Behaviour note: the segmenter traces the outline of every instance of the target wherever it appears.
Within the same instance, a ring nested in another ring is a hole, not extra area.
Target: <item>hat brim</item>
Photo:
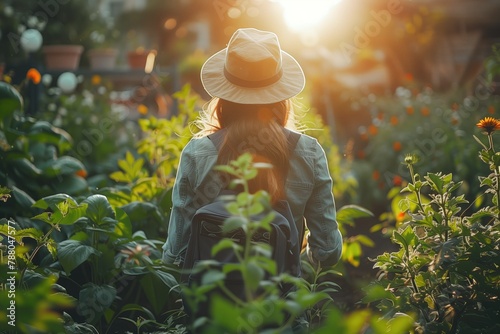
[[[210,96],[219,98],[233,102],[243,104],[269,104],[285,100],[295,96],[303,90],[305,83],[305,79],[304,74],[299,64],[292,56],[281,50],[282,58],[282,64],[283,74],[278,81],[268,86],[256,88],[252,88],[236,85],[227,80],[224,74],[224,67],[227,49],[223,49],[212,56],[205,62],[201,70],[201,81],[205,89]]]

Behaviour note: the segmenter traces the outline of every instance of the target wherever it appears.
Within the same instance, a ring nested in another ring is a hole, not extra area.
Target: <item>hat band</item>
[[[233,75],[224,67],[224,75],[228,81],[236,85],[248,88],[256,88],[265,87],[275,83],[280,80],[283,74],[283,70],[281,68],[276,74],[269,78],[262,80],[253,81],[242,79]]]

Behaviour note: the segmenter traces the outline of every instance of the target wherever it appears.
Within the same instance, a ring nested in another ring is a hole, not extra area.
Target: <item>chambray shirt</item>
[[[286,183],[286,189],[287,199],[299,231],[304,218],[309,232],[307,237],[309,258],[314,262],[320,261],[322,266],[333,265],[339,261],[342,251],[342,237],[337,224],[334,198],[332,192],[332,181],[328,168],[325,152],[315,138],[301,134],[296,146],[290,157],[290,165]],[[168,236],[163,248],[163,261],[168,264],[179,264],[183,262],[184,257],[190,235],[190,222],[197,209],[213,200],[220,193],[223,183],[218,173],[212,170],[217,161],[218,152],[211,140],[206,137],[191,140],[183,149],[173,190],[172,209],[168,229]]]

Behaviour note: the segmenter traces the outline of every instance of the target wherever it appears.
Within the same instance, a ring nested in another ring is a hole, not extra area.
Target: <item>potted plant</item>
[[[106,70],[115,69],[119,52],[117,48],[115,47],[117,43],[117,37],[119,36],[119,32],[112,27],[101,22],[99,27],[96,28],[90,35],[91,40],[95,42],[95,47],[91,48],[87,53],[87,57],[89,61],[89,67],[93,70]]]
[[[81,56],[85,48],[91,47],[93,43],[90,37],[93,22],[91,18],[92,16],[87,2],[80,1],[76,2],[72,1],[60,5],[60,10],[55,13],[47,23],[43,33],[44,44],[42,51],[45,57],[45,64],[47,69],[52,70],[76,70],[79,66]]]

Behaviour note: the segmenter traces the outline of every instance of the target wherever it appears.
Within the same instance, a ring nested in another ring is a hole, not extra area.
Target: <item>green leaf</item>
[[[91,282],[84,284],[82,290],[80,290],[78,304],[76,309],[79,314],[84,316],[86,322],[94,324],[98,322],[104,313],[112,304],[116,297],[117,292],[113,286],[107,285],[97,285]]]
[[[370,284],[366,289],[366,293],[362,300],[363,303],[370,303],[374,302],[378,300],[385,299],[394,300],[395,298],[392,292],[389,291],[382,286],[375,283]]]
[[[97,194],[89,197],[82,203],[88,204],[87,213],[88,218],[90,218],[95,224],[100,225],[106,224],[109,221],[104,218],[115,218],[115,213],[112,208],[107,198],[102,195]]]
[[[68,274],[74,269],[84,262],[89,259],[91,255],[100,255],[101,253],[92,247],[75,240],[65,240],[60,242],[57,248],[58,255],[59,261],[64,270]]]
[[[248,221],[245,217],[237,216],[231,216],[225,220],[223,225],[222,230],[225,233],[230,232],[242,227],[243,226],[248,223]]]
[[[354,220],[354,219],[374,216],[372,212],[362,207],[355,205],[348,205],[341,207],[337,212],[337,221],[341,224],[345,224]]]
[[[246,267],[247,278],[244,283],[249,286],[252,291],[255,291],[258,287],[262,279],[264,278],[265,272],[264,270],[254,258],[251,258]]]
[[[32,205],[33,207],[43,209],[51,208],[52,210],[56,210],[58,204],[63,201],[67,200],[75,204],[76,206],[77,202],[72,197],[66,194],[62,193],[58,194],[57,194],[45,197],[39,200]]]
[[[55,208],[53,213],[49,212],[45,212],[32,218],[34,219],[38,219],[43,221],[51,225],[71,225],[86,214],[87,204],[83,203],[79,205],[74,203],[72,199],[67,199],[59,203],[55,204]]]
[[[138,311],[142,312],[147,315],[147,318],[152,320],[156,319],[155,318],[153,314],[150,310],[145,307],[141,305],[135,304],[127,304],[121,308],[119,314],[126,312],[133,311]]]
[[[18,203],[20,207],[24,209],[28,209],[33,206],[35,202],[31,196],[29,195],[24,191],[20,189],[15,186],[12,186],[12,195],[16,202]]]
[[[222,272],[217,270],[209,270],[203,275],[202,280],[202,285],[207,285],[216,284],[217,282],[221,282],[225,279],[226,275]]]
[[[59,182],[53,184],[54,192],[59,193],[66,193],[71,195],[76,194],[81,194],[87,192],[89,187],[85,179],[79,176],[72,174],[68,174],[66,175],[62,175],[57,179]]]
[[[44,174],[49,177],[53,177],[58,175],[73,174],[81,170],[86,170],[86,169],[82,162],[72,157],[67,156],[63,156],[55,160],[50,161],[43,164],[39,166],[43,171]]]
[[[116,219],[118,222],[115,227],[114,233],[117,237],[126,238],[131,238],[133,232],[132,231],[132,225],[130,220],[128,216],[123,209],[119,208],[115,208],[116,214]]]
[[[254,216],[259,214],[263,212],[264,210],[264,206],[259,202],[254,202],[250,207],[248,213],[250,216]]]
[[[140,202],[136,201],[125,205],[121,206],[121,208],[128,216],[132,224],[140,224],[146,222],[153,222],[162,223],[163,219],[162,215],[158,208],[155,204],[147,202]]]
[[[23,99],[20,93],[11,85],[3,81],[0,81],[0,105],[2,106],[0,109],[0,121],[11,117],[15,111],[22,111],[23,103]]]
[[[230,239],[223,239],[217,243],[213,248],[212,246],[211,252],[214,257],[221,251],[225,249],[233,248],[234,246],[234,242]]]
[[[408,244],[404,237],[398,232],[396,231],[394,231],[393,234],[394,239],[405,249],[405,253],[408,254],[409,250],[408,248]]]
[[[356,267],[359,266],[360,262],[360,258],[362,254],[362,250],[361,245],[357,242],[352,242],[348,243],[345,251],[345,255],[343,255],[344,259],[345,257],[349,263]]]
[[[358,242],[366,246],[370,247],[374,247],[375,245],[374,241],[365,235],[357,235],[355,238]]]
[[[174,288],[174,291],[179,292],[180,292],[180,289],[179,284],[176,279],[172,274],[166,272],[159,269],[152,271],[152,273],[157,277],[170,289]]]
[[[24,158],[20,158],[18,159],[10,159],[9,163],[15,170],[15,171],[23,177],[30,178],[36,178],[40,176],[43,172],[30,161],[28,159]]]
[[[34,228],[27,228],[25,229],[17,230],[15,234],[16,239],[17,241],[17,238],[23,239],[24,238],[31,238],[36,240],[40,240],[43,236],[44,235],[42,231],[38,229]]]

